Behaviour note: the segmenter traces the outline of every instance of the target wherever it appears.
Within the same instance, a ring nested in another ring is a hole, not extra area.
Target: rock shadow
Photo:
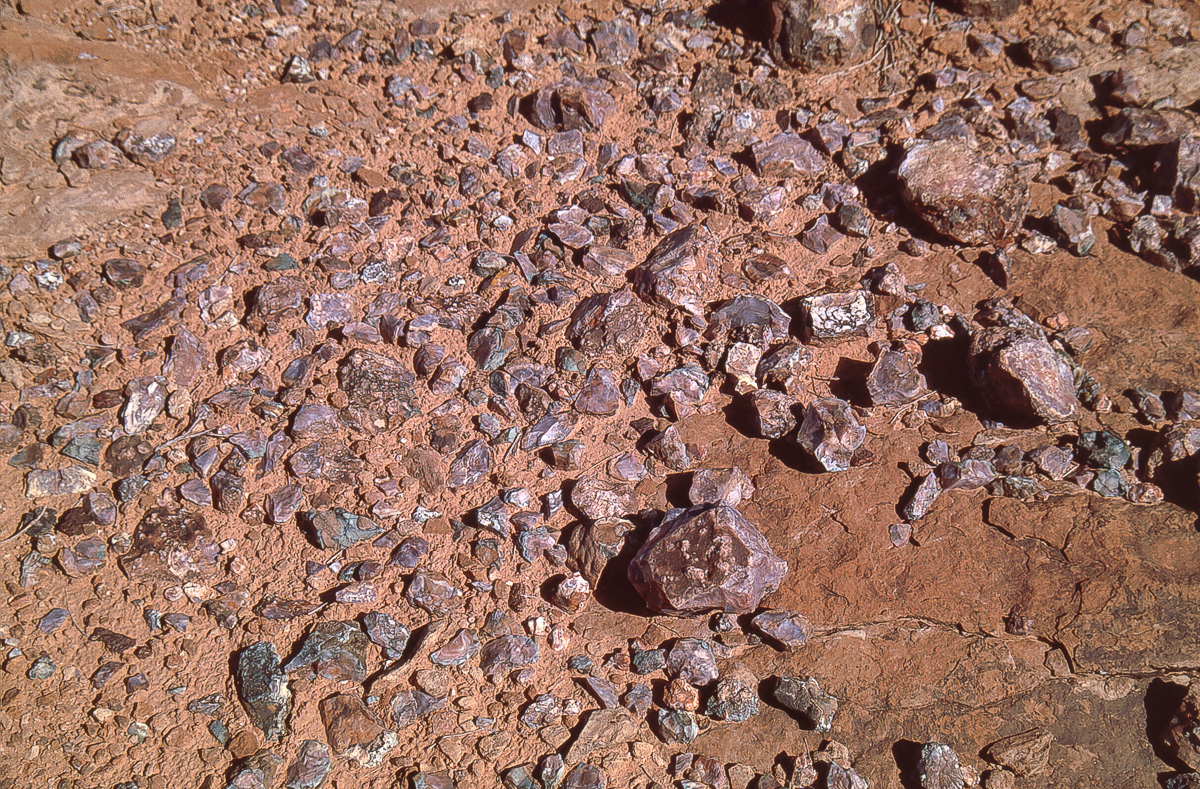
[[[1148,686],[1144,700],[1144,706],[1146,714],[1146,725],[1145,732],[1155,754],[1165,763],[1177,770],[1191,772],[1189,766],[1169,751],[1164,735],[1171,718],[1188,692],[1186,687],[1155,678]]]

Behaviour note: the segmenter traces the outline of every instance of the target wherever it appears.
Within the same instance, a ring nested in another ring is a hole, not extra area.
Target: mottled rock
[[[821,689],[818,681],[811,676],[797,677],[781,676],[775,686],[774,696],[784,707],[796,713],[801,719],[805,727],[820,732],[829,732],[838,706],[838,699]]]
[[[810,294],[800,300],[802,330],[805,341],[813,344],[834,343],[854,337],[866,336],[874,320],[872,299],[868,291],[859,289],[847,291],[838,291]]]
[[[480,653],[480,664],[485,674],[492,676],[535,663],[539,655],[538,645],[526,636],[510,635],[496,638],[485,644]]]
[[[363,622],[368,638],[383,649],[384,655],[388,660],[397,660],[402,659],[410,637],[410,630],[383,611],[371,611],[364,616]]]
[[[898,171],[901,184],[901,196],[908,207],[939,233],[959,243],[973,246],[996,242],[1011,236],[1024,220],[1030,204],[1029,186],[1012,168],[991,164],[958,139],[917,143],[907,151]]]
[[[604,518],[591,523],[581,523],[571,530],[567,544],[568,567],[580,573],[593,588],[598,585],[602,574],[609,561],[616,557],[625,545],[626,535],[633,531],[634,527],[632,523],[621,518]]]
[[[1171,195],[1175,206],[1183,211],[1200,211],[1200,137],[1189,133],[1181,136],[1165,145],[1159,155],[1156,168],[1159,182]]]
[[[806,372],[811,364],[813,356],[812,349],[795,341],[787,341],[765,353],[759,363],[757,373],[762,387],[774,387],[792,395],[797,395],[801,393]]]
[[[857,421],[849,404],[836,398],[820,398],[813,401],[806,407],[804,419],[795,438],[796,442],[819,462],[826,471],[844,471],[849,469],[855,452],[862,444],[866,436],[866,429]]]
[[[788,649],[797,648],[807,643],[811,635],[812,628],[808,619],[799,613],[788,610],[770,610],[755,615],[751,621],[752,625],[767,637],[776,641]]]
[[[307,288],[304,282],[297,277],[284,276],[272,279],[260,286],[253,294],[251,306],[246,315],[246,323],[251,329],[272,333],[278,330],[283,322],[297,317],[303,306],[303,298]]]
[[[574,573],[561,580],[555,587],[552,597],[553,604],[569,613],[579,613],[584,609],[591,598],[592,587],[589,582],[578,573]]]
[[[167,392],[165,379],[160,376],[149,376],[130,380],[125,386],[126,400],[121,412],[122,423],[127,433],[134,435],[145,431],[162,412],[166,403]]]
[[[250,719],[263,733],[266,739],[276,739],[288,733],[287,721],[292,705],[292,694],[287,684],[287,676],[280,669],[279,661],[273,645],[259,641],[238,653],[235,677],[239,697]]]
[[[772,0],[768,7],[770,27],[775,33],[771,45],[776,56],[806,71],[826,71],[859,62],[871,52],[875,42],[877,19],[872,5],[858,0]]]
[[[329,621],[315,623],[302,641],[296,655],[283,666],[283,671],[289,674],[301,669],[312,669],[318,676],[335,681],[363,682],[367,672],[367,662],[368,638],[354,621]]]
[[[920,789],[960,789],[963,785],[963,778],[958,756],[948,745],[935,743],[926,743],[922,748],[912,773]]]
[[[699,730],[693,713],[680,710],[659,709],[655,711],[656,731],[666,744],[690,744],[699,734]]]
[[[404,597],[411,604],[435,616],[446,616],[461,604],[462,592],[451,584],[444,576],[434,572],[423,570],[416,570],[404,591]]]
[[[706,715],[717,720],[736,722],[744,722],[759,712],[758,681],[757,677],[742,665],[735,665],[724,673],[717,683],[714,694],[709,698],[705,711]]]
[[[751,147],[756,169],[759,175],[766,178],[785,178],[816,175],[823,170],[824,161],[813,145],[794,132],[781,132],[769,139],[755,144]]]
[[[463,664],[478,654],[480,647],[478,639],[474,631],[460,628],[444,645],[430,654],[430,661],[436,665],[445,666],[454,666]]]
[[[310,510],[304,513],[304,524],[311,533],[317,546],[326,550],[344,550],[364,540],[372,539],[383,533],[383,529],[373,521],[340,508],[334,508],[329,510]]]
[[[561,789],[606,789],[607,781],[605,774],[599,767],[586,763],[575,766],[565,777],[561,785]]]
[[[202,515],[182,511],[174,512],[166,508],[155,508],[147,511],[134,531],[130,550],[119,559],[119,566],[132,580],[157,579],[174,581],[193,580],[212,574],[217,568],[218,547]]]
[[[1083,63],[1083,52],[1079,45],[1070,34],[1063,32],[1053,34],[1033,36],[1022,43],[1021,49],[1024,55],[1034,67],[1051,74],[1058,74],[1078,68]]]
[[[617,354],[623,358],[631,354],[631,350],[637,347],[645,332],[645,308],[628,289],[613,292],[594,294],[581,300],[572,313],[565,335],[579,350],[589,354]]]
[[[632,485],[611,481],[599,476],[584,476],[578,480],[569,491],[569,503],[585,517],[593,521],[614,518],[622,518],[639,509],[640,499]]]
[[[1028,330],[1003,326],[980,329],[972,339],[969,358],[969,370],[974,384],[998,413],[1013,419],[1053,423],[1069,419],[1074,415],[1076,407],[1075,385],[1070,367],[1045,340]]]
[[[719,504],[668,511],[662,524],[653,531],[630,564],[628,576],[652,610],[673,615],[688,615],[714,609],[734,613],[745,613],[753,610],[766,595],[776,590],[787,571],[787,564],[776,555],[764,536],[734,508]]]
[[[451,463],[449,473],[446,479],[446,487],[453,489],[471,487],[483,481],[491,472],[491,454],[487,443],[481,440],[477,440],[467,444],[456,454],[455,458]]]
[[[616,380],[612,372],[601,367],[592,367],[580,388],[579,393],[574,402],[574,407],[582,413],[600,416],[610,416],[616,414],[621,399]]]
[[[742,470],[736,467],[729,468],[705,469],[696,471],[693,475],[688,497],[693,505],[722,504],[735,508],[744,500],[749,500],[755,492],[755,486]]]
[[[918,369],[922,358],[920,346],[915,343],[894,342],[879,348],[875,361],[867,377],[867,389],[873,406],[900,406],[917,399],[927,391],[927,382]]]
[[[415,376],[406,366],[388,356],[370,351],[354,350],[345,358],[338,370],[339,385],[349,399],[348,415],[364,430],[375,431],[388,427],[394,420],[408,418],[413,412]]]
[[[712,238],[701,225],[692,225],[675,231],[667,236],[650,252],[645,261],[633,270],[633,284],[635,293],[649,303],[666,307],[676,307],[694,314],[699,314],[707,291]]]
[[[934,474],[926,474],[901,509],[901,516],[910,522],[922,519],[928,512],[930,508],[941,492],[941,487],[938,476]]]
[[[383,723],[362,701],[357,695],[337,694],[322,699],[320,703],[321,718],[326,730],[327,739],[333,752],[338,755],[356,761],[360,767],[374,767],[380,764],[391,750],[399,744],[399,738],[396,733],[386,729]]]

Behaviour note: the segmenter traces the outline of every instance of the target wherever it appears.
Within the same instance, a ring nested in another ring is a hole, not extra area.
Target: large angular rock
[[[639,498],[632,485],[608,480],[598,476],[585,476],[577,481],[571,489],[569,496],[571,505],[587,518],[594,521],[609,518],[623,518],[638,508]]]
[[[645,334],[645,308],[628,289],[613,292],[595,294],[582,299],[572,312],[565,336],[585,353],[592,354],[618,353],[624,356],[630,354]]]
[[[644,262],[635,268],[633,283],[635,293],[647,302],[666,307],[677,307],[694,314],[700,314],[705,297],[712,242],[711,235],[700,225],[692,225],[675,231],[663,239],[650,253]]]
[[[941,140],[930,142],[919,142],[908,149],[898,169],[902,198],[907,206],[937,232],[958,243],[975,246],[996,242],[1011,236],[1024,220],[1030,205],[1029,185],[1012,168],[991,163],[961,140]]]
[[[349,399],[348,415],[364,430],[373,432],[386,428],[392,420],[406,418],[413,410],[413,387],[416,381],[414,374],[403,365],[391,357],[365,350],[354,350],[345,358],[338,371],[339,384]]]
[[[794,132],[782,132],[767,140],[754,144],[752,148],[756,169],[759,175],[768,178],[784,178],[815,175],[823,171],[824,161],[814,146]]]
[[[812,676],[797,677],[781,676],[776,684],[774,692],[775,698],[785,707],[800,716],[805,727],[820,732],[827,732],[831,730],[832,722],[838,707],[838,698],[822,690],[818,681]]]
[[[776,590],[787,571],[787,564],[775,554],[766,538],[732,506],[718,505],[669,510],[661,525],[654,530],[632,561],[628,571],[629,578],[653,611],[682,617],[715,609],[732,613],[746,613],[754,610],[766,595]]]
[[[287,721],[292,705],[292,694],[287,684],[287,676],[281,671],[278,658],[273,645],[267,642],[257,642],[238,653],[235,678],[238,695],[252,723],[259,728],[266,739],[276,739],[287,734]]]
[[[218,546],[202,515],[184,511],[173,511],[167,508],[155,508],[146,512],[134,532],[131,549],[119,560],[120,568],[132,579],[194,580],[212,574],[217,568]]]
[[[849,403],[836,398],[820,398],[809,403],[805,410],[805,416],[796,436],[796,442],[819,462],[826,471],[844,471],[850,468],[854,453],[862,444],[866,436],[866,430],[855,417]]]
[[[875,42],[877,21],[873,5],[865,0],[773,0],[769,5],[770,26],[773,31],[772,49],[777,57],[781,57],[788,63],[808,71],[830,70],[861,61],[871,52]]]
[[[720,303],[712,312],[708,331],[711,337],[723,337],[732,342],[743,342],[755,345],[762,349],[770,345],[787,339],[792,318],[775,302],[764,297],[752,295],[741,295]]]
[[[926,380],[918,370],[922,356],[920,346],[913,343],[895,342],[880,348],[866,382],[872,404],[878,406],[899,406],[917,399],[927,390]]]
[[[1014,327],[1001,326],[981,329],[972,339],[969,356],[969,371],[974,384],[998,413],[1005,417],[1036,422],[1055,423],[1069,419],[1074,415],[1077,403],[1072,372],[1069,366],[1048,343],[1032,331]]]
[[[366,678],[367,664],[368,638],[355,621],[326,621],[316,623],[302,641],[299,651],[282,669],[288,674],[303,668],[309,668],[319,676],[336,681],[362,682]]]
[[[572,530],[567,543],[568,567],[580,573],[594,589],[597,586],[607,564],[618,555],[625,545],[626,536],[635,529],[630,521],[620,518],[604,518],[591,523],[581,523]]]

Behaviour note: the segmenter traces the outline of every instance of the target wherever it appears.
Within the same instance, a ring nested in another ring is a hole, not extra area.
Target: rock
[[[734,389],[735,393],[742,394],[754,391],[757,387],[757,368],[761,358],[761,351],[755,344],[739,342],[731,344],[727,351],[724,366],[725,372],[735,383]]]
[[[42,680],[50,678],[55,672],[57,668],[54,662],[50,657],[44,655],[34,660],[27,671],[26,676],[32,680]]]
[[[394,694],[389,705],[392,722],[396,729],[403,729],[412,725],[431,713],[444,707],[450,699],[436,697],[419,690],[401,690]]]
[[[303,300],[307,287],[300,278],[286,276],[269,280],[254,292],[250,308],[246,316],[246,325],[257,331],[271,333],[278,331],[282,323],[298,316],[303,306]]]
[[[1000,326],[980,329],[971,340],[968,364],[972,381],[998,413],[1013,419],[1051,423],[1065,421],[1074,415],[1076,407],[1074,379],[1070,368],[1049,344],[1031,331],[1013,327]]]
[[[679,435],[678,429],[675,425],[671,425],[646,443],[646,451],[669,468],[678,471],[686,471],[692,466],[693,462],[692,452]]]
[[[331,765],[329,748],[322,742],[315,740],[303,740],[297,755],[287,769],[284,785],[285,789],[321,789],[325,784]]]
[[[756,170],[759,176],[766,178],[788,178],[802,176],[812,176],[820,173],[824,167],[824,160],[813,146],[794,132],[780,132],[768,140],[756,143],[751,148]]]
[[[589,372],[580,388],[579,393],[574,402],[574,407],[582,413],[600,416],[612,416],[617,412],[620,402],[620,395],[615,378],[609,370],[595,366]]]
[[[961,461],[948,461],[940,464],[934,469],[940,490],[951,490],[955,489],[974,490],[985,486],[997,478],[998,474],[992,462],[971,458]]]
[[[592,588],[588,581],[579,574],[575,573],[566,577],[556,585],[552,597],[553,604],[569,613],[579,613],[585,608],[591,597]]]
[[[663,690],[662,697],[662,706],[668,709],[695,712],[700,708],[700,694],[698,689],[684,680],[677,677],[669,681]]]
[[[384,612],[378,611],[371,611],[364,616],[363,622],[368,638],[383,649],[385,657],[389,660],[398,660],[402,658],[411,635],[409,629]]]
[[[338,682],[349,681],[361,683],[367,676],[367,650],[368,638],[355,621],[327,621],[314,624],[301,643],[297,654],[283,666],[283,671],[289,674],[303,668],[313,670],[318,676]]]
[[[811,676],[797,677],[781,676],[776,684],[774,692],[775,698],[786,708],[800,716],[805,726],[819,732],[827,732],[831,730],[832,722],[838,707],[838,699],[820,688],[818,681]]]
[[[280,738],[288,733],[287,721],[292,707],[292,695],[287,683],[287,676],[280,669],[279,661],[273,645],[259,641],[238,653],[235,677],[239,698],[253,724],[263,731],[264,737],[269,740]]]
[[[861,61],[871,52],[875,43],[877,19],[872,6],[859,0],[773,0],[768,5],[769,29],[775,31],[770,45],[776,57],[781,57],[789,64],[810,72],[832,70]]]
[[[446,616],[461,605],[462,593],[440,574],[424,570],[416,570],[404,591],[404,597],[412,605],[426,611],[434,616]]]
[[[719,504],[669,511],[660,526],[653,530],[630,564],[628,577],[653,611],[679,616],[694,614],[714,609],[734,613],[746,613],[755,609],[764,596],[776,590],[787,571],[787,564],[775,554],[764,536],[734,508]]]
[[[65,621],[71,617],[70,612],[62,608],[54,608],[39,619],[37,627],[40,632],[47,635],[56,631]]]
[[[442,647],[430,654],[430,661],[436,665],[445,666],[451,666],[462,665],[479,653],[480,645],[478,639],[473,631],[460,628]]]
[[[759,363],[757,372],[760,383],[763,387],[775,387],[791,395],[799,395],[802,390],[804,375],[812,362],[813,352],[810,348],[795,341],[787,341],[765,353]]]
[[[378,766],[392,749],[400,742],[396,733],[386,729],[383,723],[362,701],[357,695],[345,694],[336,694],[320,700],[320,716],[326,729],[327,739],[334,753],[358,762],[359,766],[368,768]]]
[[[1163,188],[1170,194],[1176,207],[1181,210],[1194,212],[1200,209],[1200,136],[1188,133],[1181,136],[1163,146],[1156,164],[1158,179]]]
[[[710,257],[713,240],[701,225],[692,225],[675,231],[667,236],[650,252],[645,261],[633,270],[633,291],[646,302],[665,307],[676,307],[693,314],[700,314],[707,289],[706,279],[709,275]]]
[[[798,648],[808,642],[812,631],[811,625],[808,619],[797,612],[786,610],[763,611],[752,618],[751,624],[767,637],[775,640],[788,649]]]
[[[836,398],[821,398],[811,402],[806,408],[804,419],[794,440],[818,461],[827,472],[849,470],[854,454],[865,440],[866,430],[856,419],[849,404]]]
[[[921,750],[913,771],[916,782],[920,789],[959,789],[963,786],[962,773],[958,756],[948,745],[935,743],[926,743]]]
[[[927,391],[927,382],[918,369],[922,358],[920,346],[914,343],[894,342],[879,348],[875,361],[868,375],[866,385],[873,406],[900,406],[917,399]]]
[[[695,406],[702,401],[710,386],[710,381],[706,373],[696,363],[688,363],[655,376],[650,382],[649,395],[665,397],[675,419],[682,419],[692,412]]]
[[[638,51],[638,37],[632,26],[623,19],[617,18],[603,21],[591,32],[591,39],[598,59],[607,63],[623,63]]]
[[[874,320],[872,300],[868,291],[856,289],[848,291],[839,291],[810,294],[800,300],[802,331],[805,342],[816,344],[834,343],[855,337],[866,336]]]
[[[480,653],[480,661],[481,667],[486,675],[492,676],[506,672],[515,668],[535,663],[539,655],[538,645],[528,637],[512,635],[494,639],[485,644]]]
[[[749,500],[755,492],[755,487],[749,478],[737,467],[709,469],[698,470],[693,475],[692,482],[689,492],[689,498],[693,505],[716,504],[723,504],[730,507],[736,507],[744,500]]]
[[[683,680],[696,687],[706,686],[719,676],[715,655],[707,642],[696,638],[679,638],[667,653],[665,666],[669,675]]]
[[[687,711],[660,709],[655,711],[656,727],[659,735],[666,744],[690,744],[700,733],[694,715]]]
[[[775,439],[782,438],[793,431],[797,425],[797,419],[792,408],[798,404],[798,399],[791,395],[766,389],[758,389],[749,396],[749,409],[756,432],[764,438]]]
[[[1031,65],[1050,74],[1057,74],[1073,70],[1082,65],[1083,59],[1082,49],[1070,34],[1063,32],[1053,34],[1034,36],[1023,42],[1021,48],[1024,55]]]
[[[135,529],[130,550],[119,559],[119,566],[131,580],[161,579],[170,581],[195,580],[216,572],[219,549],[205,520],[201,515],[184,511],[174,512],[166,508],[154,508],[147,511]]]
[[[1009,16],[1017,10],[1023,0],[954,0],[949,4],[953,9],[966,16],[988,19],[999,19]]]
[[[616,354],[623,358],[631,354],[631,349],[636,348],[644,335],[645,323],[645,309],[629,290],[622,290],[614,292],[594,294],[581,300],[572,313],[565,335],[582,352],[595,355]]]
[[[338,372],[339,385],[349,398],[348,416],[364,430],[374,432],[390,426],[395,420],[403,420],[415,412],[413,404],[415,377],[404,365],[388,356],[366,350],[355,350],[350,352],[340,366]]]
[[[568,493],[570,504],[586,518],[593,521],[605,519],[625,517],[639,508],[640,500],[632,485],[611,481],[598,476],[584,476],[575,483]]]
[[[310,510],[304,513],[303,520],[306,527],[311,533],[317,546],[325,550],[344,550],[364,540],[372,539],[383,533],[383,529],[373,521],[340,508],[334,508],[329,510]]]
[[[160,375],[131,379],[126,385],[126,401],[121,411],[121,417],[127,434],[135,435],[145,431],[162,412],[165,406],[167,394],[165,379]]]
[[[758,678],[744,666],[735,665],[719,679],[713,696],[709,698],[705,711],[706,715],[714,719],[735,722],[742,722],[759,713]]]
[[[1029,186],[1012,168],[989,163],[965,143],[957,140],[918,142],[907,150],[898,170],[902,197],[906,205],[936,231],[958,243],[973,246],[994,243],[1011,236],[1023,223],[1030,204]]]
[[[1099,431],[1082,431],[1077,442],[1076,457],[1079,461],[1093,468],[1107,470],[1116,470],[1126,467],[1132,459],[1132,454],[1127,443],[1109,429]]]
[[[1049,763],[1050,746],[1054,739],[1051,733],[1043,729],[1036,728],[1028,731],[1006,737],[987,746],[984,750],[984,755],[990,760],[1022,777],[1036,776],[1044,771]]]
[[[636,719],[624,708],[593,710],[584,716],[583,727],[565,755],[567,763],[580,763],[588,759],[593,753],[619,746],[624,746],[637,737],[639,725]]]
[[[826,789],[868,789],[869,785],[867,781],[857,774],[854,770],[842,766],[835,761],[831,761],[825,779]]]
[[[105,170],[118,166],[124,161],[121,150],[116,146],[106,141],[99,140],[86,143],[76,148],[71,154],[71,158],[78,167],[85,170]]]
[[[901,510],[901,515],[909,522],[920,520],[927,514],[930,508],[941,492],[941,487],[938,476],[934,474],[927,474],[922,479],[910,498],[905,503]],[[907,536],[902,542],[907,542]]]
[[[1068,251],[1077,256],[1087,256],[1095,245],[1096,238],[1091,226],[1090,218],[1086,211],[1073,209],[1059,203],[1052,211],[1051,221],[1058,236]]]
[[[469,443],[460,450],[451,464],[449,473],[446,479],[446,486],[451,489],[473,487],[488,477],[491,472],[491,454],[487,443],[481,440],[477,440]]]
[[[585,580],[594,588],[598,585],[604,570],[608,563],[620,553],[624,546],[626,536],[635,529],[633,524],[621,518],[604,518],[591,523],[581,523],[571,530],[567,544],[568,567],[580,573]]]

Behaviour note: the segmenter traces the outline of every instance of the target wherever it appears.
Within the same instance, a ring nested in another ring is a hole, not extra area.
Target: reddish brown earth
[[[809,644],[783,652],[740,630],[725,635],[721,665],[743,664],[764,682],[762,711],[743,724],[702,720],[692,745],[666,745],[643,720],[635,740],[592,755],[612,786],[678,785],[671,757],[690,751],[768,775],[831,738],[848,749],[850,765],[874,787],[916,786],[905,774],[920,743],[946,742],[977,774],[996,767],[982,753],[992,741],[1037,727],[1053,734],[1047,771],[1015,785],[1153,787],[1182,767],[1159,742],[1162,728],[1200,669],[1200,506],[1194,457],[1166,470],[1163,503],[1140,505],[1061,485],[1040,501],[948,490],[899,548],[888,537],[915,478],[929,471],[922,447],[939,438],[957,448],[1014,443],[1028,451],[1082,431],[1108,428],[1145,453],[1159,430],[1140,417],[1125,391],[1200,389],[1200,283],[1139,259],[1106,217],[1092,222],[1099,242],[1088,257],[1011,249],[1010,287],[1001,290],[975,262],[980,251],[939,243],[910,214],[875,215],[873,234],[816,255],[796,239],[820,210],[802,205],[824,180],[848,180],[827,156],[825,177],[793,180],[782,212],[752,223],[736,209],[695,213],[717,240],[706,304],[752,291],[795,311],[796,298],[828,286],[857,282],[869,268],[893,261],[924,298],[970,317],[981,300],[1004,295],[1037,321],[1090,327],[1097,342],[1080,360],[1114,402],[1110,413],[1080,409],[1072,422],[1024,430],[984,425],[961,369],[950,362],[930,384],[967,405],[957,416],[927,416],[916,408],[868,408],[856,392],[887,325],[878,319],[867,337],[815,348],[800,400],[836,394],[858,405],[872,458],[844,472],[818,474],[790,442],[757,438],[730,387],[716,385],[678,428],[699,456],[693,468],[741,467],[758,491],[739,507],[791,568],[765,607],[800,611],[815,629]],[[479,248],[510,252],[520,231],[544,226],[549,212],[593,194],[619,204],[610,180],[552,183],[545,154],[527,176],[510,180],[464,147],[467,134],[436,125],[488,90],[495,106],[472,117],[470,130],[496,152],[533,127],[506,104],[562,77],[554,52],[535,42],[561,24],[638,15],[633,5],[595,1],[552,8],[528,2],[313,3],[299,13],[234,14],[229,3],[94,4],[16,1],[0,5],[0,248],[5,268],[0,325],[48,343],[48,360],[0,360],[0,415],[7,424],[25,402],[44,419],[4,451],[6,457],[79,417],[101,412],[111,439],[123,397],[101,408],[95,395],[161,372],[169,338],[183,324],[207,345],[206,367],[190,394],[194,405],[249,377],[218,368],[216,352],[255,334],[243,323],[249,291],[280,276],[261,265],[280,251],[293,255],[309,293],[348,293],[355,322],[385,289],[411,300],[403,319],[446,307],[436,299],[478,293],[485,316],[510,285],[529,285],[514,267],[487,281],[469,271]],[[387,723],[388,701],[459,627],[481,629],[489,611],[504,610],[522,633],[533,616],[565,624],[570,645],[556,652],[543,633],[532,680],[486,679],[476,663],[437,671],[451,703],[410,729],[375,769],[334,756],[328,787],[406,787],[417,770],[456,771],[459,787],[500,786],[499,772],[565,749],[596,702],[567,667],[568,657],[585,653],[619,690],[649,679],[660,696],[663,674],[635,677],[619,661],[636,637],[655,647],[680,636],[714,637],[710,619],[650,616],[626,585],[614,582],[577,615],[551,607],[542,584],[564,572],[543,558],[529,564],[502,540],[500,568],[487,568],[477,529],[456,537],[451,524],[507,487],[526,487],[536,500],[644,445],[633,420],[670,425],[641,395],[611,418],[584,418],[574,436],[587,444],[581,470],[551,471],[541,455],[499,447],[488,484],[463,490],[421,485],[410,448],[428,445],[432,410],[452,398],[463,406],[458,445],[477,438],[477,408],[458,394],[437,396],[418,383],[419,415],[372,435],[339,427],[335,440],[367,463],[353,484],[305,482],[307,506],[366,512],[385,499],[405,514],[375,518],[386,529],[429,540],[426,564],[467,592],[463,606],[413,659],[393,672],[372,644],[366,685],[293,675],[290,735],[266,744],[239,703],[231,673],[237,651],[264,639],[286,660],[314,621],[350,620],[380,609],[415,630],[432,618],[401,598],[410,571],[387,565],[374,581],[378,603],[333,603],[332,571],[306,576],[306,562],[387,561],[388,552],[363,541],[341,555],[317,548],[295,523],[264,523],[262,496],[292,480],[285,465],[246,484],[248,507],[231,514],[181,501],[187,434],[198,412],[159,416],[145,438],[163,459],[147,486],[98,537],[130,534],[149,508],[202,510],[222,546],[218,572],[184,595],[179,583],[128,579],[112,546],[102,569],[69,578],[58,559],[23,587],[19,566],[34,547],[50,558],[80,537],[18,535],[22,516],[37,506],[76,507],[79,496],[27,499],[24,469],[0,464],[0,574],[8,590],[0,610],[0,787],[226,787],[239,760],[264,746],[283,759],[274,787],[304,740],[328,740],[318,703],[336,693],[355,693]],[[857,99],[899,96],[926,127],[929,101],[962,97],[921,77],[951,64],[982,73],[979,93],[1002,108],[1035,73],[1004,56],[982,60],[968,50],[962,18],[936,6],[903,2],[890,21],[887,52],[869,64],[822,77],[715,55],[729,41],[753,48],[741,30],[708,22],[695,28],[717,42],[697,52],[683,48],[665,83],[688,86],[697,67],[711,60],[743,80],[778,79],[792,92],[787,106],[860,118]],[[1054,25],[1072,31],[1084,48],[1085,65],[1058,77],[1057,100],[1088,123],[1100,120],[1090,77],[1128,58],[1095,25],[1100,16],[1114,32],[1164,6],[1071,2],[971,24],[1015,42]],[[440,22],[431,58],[340,73],[355,57],[327,62],[333,77],[299,85],[280,82],[283,62],[322,36],[335,41],[358,26],[378,51],[420,15]],[[587,143],[615,142],[623,153],[661,153],[681,176],[684,142],[677,113],[652,114],[631,80],[609,84],[619,110]],[[315,174],[364,201],[384,187],[400,190],[391,219],[370,236],[307,223],[290,230],[280,217],[300,213]],[[175,135],[178,147],[161,163],[88,171],[55,165],[51,149],[65,135],[107,140],[126,127]],[[260,341],[273,355],[262,371],[276,385],[289,361],[333,336],[339,353],[366,347],[412,364],[413,349],[306,327],[302,312]],[[463,40],[500,60],[499,35],[518,26],[530,32],[531,76],[493,90],[452,55]],[[770,697],[771,678],[812,675],[841,702],[829,734],[806,731]],[[178,318],[136,340],[122,323],[162,304],[174,269],[201,256],[209,263]],[[340,243],[353,270],[378,257],[395,264],[396,282],[338,291],[306,256]],[[129,257],[147,265],[145,285],[118,292],[85,323],[72,299],[98,286],[104,261]],[[563,327],[537,334],[571,309],[539,302],[519,334],[525,355],[553,366]],[[514,224],[481,233],[456,179],[472,163]],[[653,309],[642,341],[609,364],[622,378],[638,354],[677,349],[678,313]],[[686,506],[690,474],[652,463],[638,509]],[[80,240],[81,253],[53,266],[66,280],[58,291],[9,285],[67,237]],[[516,716],[542,692],[579,702],[559,730],[531,732]],[[253,411],[203,416],[192,430],[285,430],[292,405],[276,420]],[[308,617],[272,622],[251,611],[265,595],[330,603]],[[284,184],[287,207],[271,215],[242,204],[236,196],[252,180]],[[754,286],[740,274],[751,249],[780,255],[791,274]],[[226,629],[201,604],[229,581],[250,601]],[[71,417],[54,412],[90,353],[97,359],[85,406]],[[580,296],[621,287],[626,280],[589,274],[567,258],[559,273]],[[323,365],[301,401],[346,407],[334,364]],[[219,719],[234,737],[223,746],[187,702],[220,692]],[[303,175],[260,151],[267,143],[303,147],[317,166]],[[394,73],[431,88],[422,100],[393,106],[382,91]],[[142,612],[151,607],[190,615],[188,632],[149,631]],[[1030,215],[1044,218],[1065,193],[1058,183],[1034,182]],[[88,637],[100,626],[133,637],[138,647],[117,658]],[[860,180],[866,206],[896,204],[894,180]],[[223,211],[204,210],[197,195],[215,181],[235,194]],[[217,283],[231,287],[230,301],[203,315],[196,295]],[[487,386],[465,351],[465,336],[446,330],[435,336]],[[624,245],[639,264],[660,239],[650,231]],[[450,232],[432,251],[419,247],[433,217]],[[172,197],[180,198],[184,224],[167,230],[160,217]],[[49,636],[36,626],[56,606],[72,617]],[[111,659],[125,664],[101,690],[88,679]],[[27,678],[33,660],[45,654],[57,665],[49,679]],[[900,252],[899,242],[915,235],[933,243],[919,255]],[[251,233],[269,234],[269,250],[249,250],[237,240]],[[577,520],[565,509],[545,522],[556,536]],[[1151,58],[1176,47],[1152,27]],[[751,170],[743,145],[725,152],[743,174]],[[1198,5],[1188,2],[1178,14],[1200,32]],[[659,9],[636,31],[644,37],[663,26]],[[1026,635],[1005,629],[1014,614],[1032,620]],[[353,178],[337,167],[352,155],[366,160]],[[441,514],[421,524],[407,517],[418,505]],[[98,486],[110,490],[119,478],[100,464]],[[413,169],[416,183],[402,186],[390,169]],[[599,68],[590,51],[574,60],[591,74]],[[42,467],[73,465],[54,449]],[[524,583],[528,598],[509,604],[514,583]],[[496,719],[489,732],[476,731],[476,715]],[[129,690],[125,678],[142,673],[146,687]],[[927,361],[941,346],[922,335]],[[762,137],[779,131],[764,111]],[[50,398],[34,388],[63,380]]]

